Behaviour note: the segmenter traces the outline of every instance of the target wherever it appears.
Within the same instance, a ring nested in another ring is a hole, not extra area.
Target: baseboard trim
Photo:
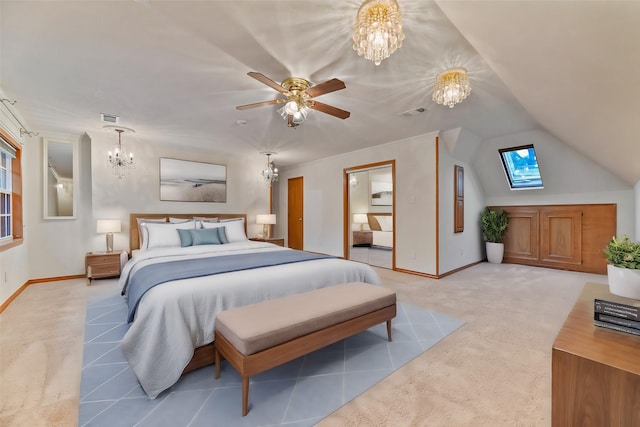
[[[83,278],[86,276],[81,274],[81,275],[60,276],[48,278],[32,279],[27,281],[4,301],[0,306],[0,313],[2,313],[10,304],[13,301],[30,285],[33,284],[49,282],[76,279]]]
[[[440,279],[476,265],[485,261],[481,260],[460,267],[442,274],[437,274],[437,275],[399,268],[395,268],[394,271],[415,275],[435,279]]]

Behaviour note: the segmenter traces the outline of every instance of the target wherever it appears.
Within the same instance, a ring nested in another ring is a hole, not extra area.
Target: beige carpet
[[[606,283],[606,276],[576,273],[506,264],[494,265],[484,263],[438,281],[381,269],[377,269],[385,285],[397,291],[400,300],[464,320],[466,324],[453,334],[321,422],[323,426],[550,426],[551,347],[556,334],[586,282]],[[0,426],[76,426],[77,420],[85,305],[89,293],[109,293],[117,284],[116,280],[95,281],[91,287],[86,287],[84,279],[31,285],[0,315]]]

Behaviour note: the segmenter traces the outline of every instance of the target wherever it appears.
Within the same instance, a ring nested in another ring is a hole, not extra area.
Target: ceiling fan
[[[313,86],[305,79],[294,77],[287,78],[280,84],[257,72],[249,72],[248,75],[272,88],[286,96],[286,98],[279,98],[273,100],[238,106],[235,109],[244,110],[268,105],[285,104],[279,111],[282,116],[286,119],[289,127],[295,127],[302,123],[311,109],[343,119],[350,117],[350,112],[317,101],[313,98],[332,92],[346,88],[345,82],[335,78]]]

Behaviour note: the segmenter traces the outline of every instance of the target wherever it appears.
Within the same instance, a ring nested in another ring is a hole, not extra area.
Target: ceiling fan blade
[[[268,105],[272,105],[282,103],[286,101],[283,99],[276,99],[274,100],[267,101],[237,106],[236,105],[236,109],[241,110],[243,110],[255,108]]]
[[[309,107],[315,110],[337,117],[343,119],[350,117],[350,112],[319,102],[314,100],[313,102],[309,102]]]
[[[344,82],[336,78],[318,84],[304,91],[311,98],[346,88],[346,86]]]
[[[260,73],[256,72],[248,72],[247,74],[255,79],[272,88],[281,93],[289,95],[291,93],[279,84]]]

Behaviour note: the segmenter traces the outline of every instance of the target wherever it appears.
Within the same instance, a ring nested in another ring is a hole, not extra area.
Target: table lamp
[[[263,238],[268,239],[271,237],[270,232],[270,225],[276,224],[276,214],[258,214],[256,217],[256,224],[263,224]]]
[[[357,213],[353,215],[353,222],[357,224],[360,224],[360,231],[363,231],[363,224],[369,223],[368,222],[368,218],[366,213]]]
[[[113,252],[113,232],[121,232],[121,221],[116,219],[106,219],[104,220],[97,220],[97,233],[106,233],[106,252]]]

